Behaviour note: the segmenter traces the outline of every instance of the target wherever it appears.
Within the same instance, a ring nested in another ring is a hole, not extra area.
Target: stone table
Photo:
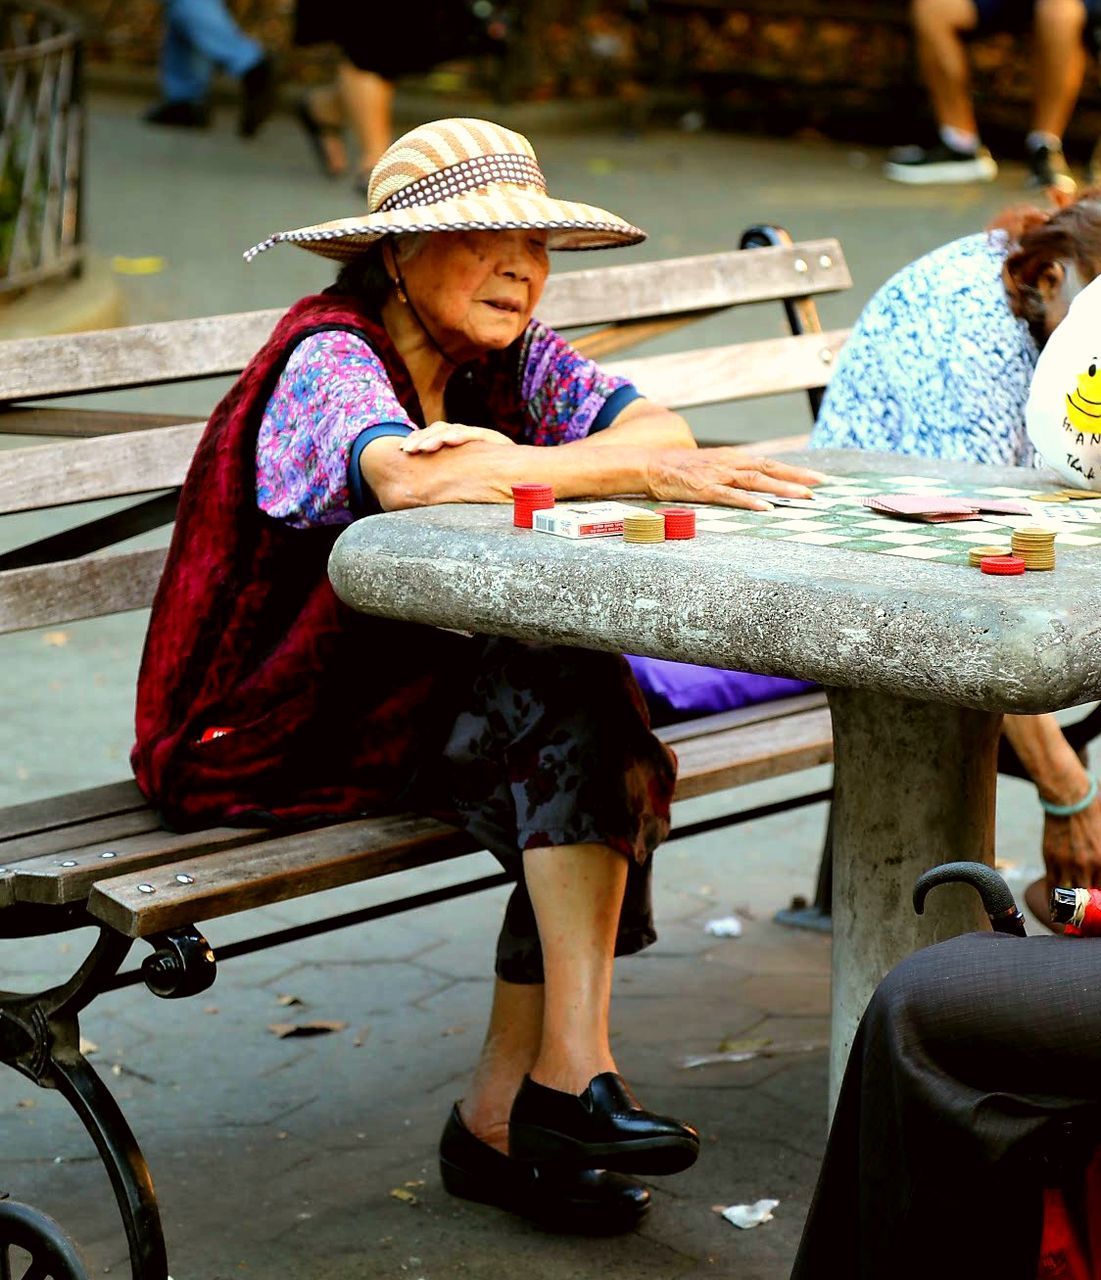
[[[385,514],[356,522],[340,536],[330,560],[330,574],[338,595],[357,610],[441,626],[812,679],[828,687],[835,739],[832,1095],[836,1092],[856,1024],[876,983],[897,960],[917,947],[986,924],[976,893],[960,885],[936,890],[919,919],[911,908],[911,888],[922,869],[953,858],[993,862],[996,750],[1002,712],[1047,712],[1101,697],[1101,581],[1092,548],[1061,550],[1056,571],[1001,579],[959,566],[718,532],[689,541],[637,547],[616,539],[574,541],[513,529],[507,506],[450,505]],[[791,456],[835,475],[903,472],[980,485],[1059,487],[1051,473],[944,463],[848,450]]]

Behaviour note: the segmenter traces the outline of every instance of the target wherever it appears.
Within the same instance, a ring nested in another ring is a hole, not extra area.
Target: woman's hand
[[[762,510],[771,509],[768,502],[747,492],[774,494],[781,497],[806,498],[813,496],[810,488],[828,478],[821,473],[807,468],[747,455],[742,449],[731,447],[656,451],[647,462],[647,492],[652,498],[662,501],[686,501]]]
[[[498,445],[510,445],[515,443],[507,436],[495,430],[462,424],[437,421],[425,428],[414,432],[402,441],[401,451],[408,454],[433,453],[445,447],[455,447],[474,442],[492,443]]]
[[[1101,886],[1101,797],[1097,797],[1090,806],[1080,813],[1065,817],[1045,814],[1043,834],[1043,853],[1047,874],[1047,887],[1049,894],[1052,887],[1063,886],[1091,888]]]

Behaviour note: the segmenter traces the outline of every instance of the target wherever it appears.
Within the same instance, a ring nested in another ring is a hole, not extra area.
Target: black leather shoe
[[[510,1154],[518,1160],[574,1168],[598,1167],[639,1174],[672,1174],[692,1166],[700,1152],[698,1131],[676,1120],[645,1111],[618,1073],[606,1072],[595,1076],[580,1097],[546,1087],[525,1076],[512,1108],[510,1120]]]
[[[143,119],[150,124],[174,127],[206,129],[210,124],[210,107],[205,101],[176,100],[157,103],[144,113]]]
[[[524,1217],[547,1229],[588,1234],[615,1234],[630,1231],[642,1221],[650,1207],[651,1193],[647,1187],[624,1175],[598,1170],[546,1170],[538,1165],[518,1162],[480,1140],[466,1128],[456,1103],[444,1129],[439,1148],[440,1173],[445,1189],[455,1196],[499,1207]]]

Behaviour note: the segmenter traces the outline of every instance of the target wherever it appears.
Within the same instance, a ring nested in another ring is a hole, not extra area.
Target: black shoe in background
[[[1033,189],[1048,189],[1053,187],[1064,193],[1072,194],[1077,190],[1077,184],[1069,170],[1061,147],[1052,147],[1042,145],[1031,150],[1028,155],[1029,175],[1026,181],[1026,187]]]
[[[996,178],[998,170],[996,163],[988,150],[981,146],[972,152],[961,152],[939,141],[930,146],[913,145],[891,148],[883,167],[884,176],[894,181],[915,185],[990,182]]]
[[[274,110],[276,99],[276,82],[275,65],[270,55],[265,54],[257,64],[244,74],[241,80],[242,99],[238,130],[241,137],[252,138]]]
[[[143,118],[146,123],[164,126],[201,129],[209,127],[211,120],[210,106],[204,101],[177,100],[163,102],[156,104],[145,112]]]

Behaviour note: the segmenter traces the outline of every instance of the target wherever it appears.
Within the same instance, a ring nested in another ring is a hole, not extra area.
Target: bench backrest
[[[183,418],[68,409],[22,407],[20,403],[214,377],[239,372],[267,337],[280,312],[262,311],[54,337],[0,342],[0,431],[85,438],[0,451],[0,515],[119,497],[160,495],[114,515],[0,555],[0,634],[149,606],[163,563],[163,546],[103,553],[104,549],[171,520],[175,492],[182,483],[204,424]],[[539,316],[558,330],[587,329],[574,343],[613,370],[629,376],[647,396],[670,407],[684,408],[825,386],[846,332],[820,332],[811,300],[852,285],[840,246],[833,239],[586,270],[550,277]],[[716,312],[750,303],[793,300],[808,303],[806,332],[793,336],[617,361],[616,353]]]

